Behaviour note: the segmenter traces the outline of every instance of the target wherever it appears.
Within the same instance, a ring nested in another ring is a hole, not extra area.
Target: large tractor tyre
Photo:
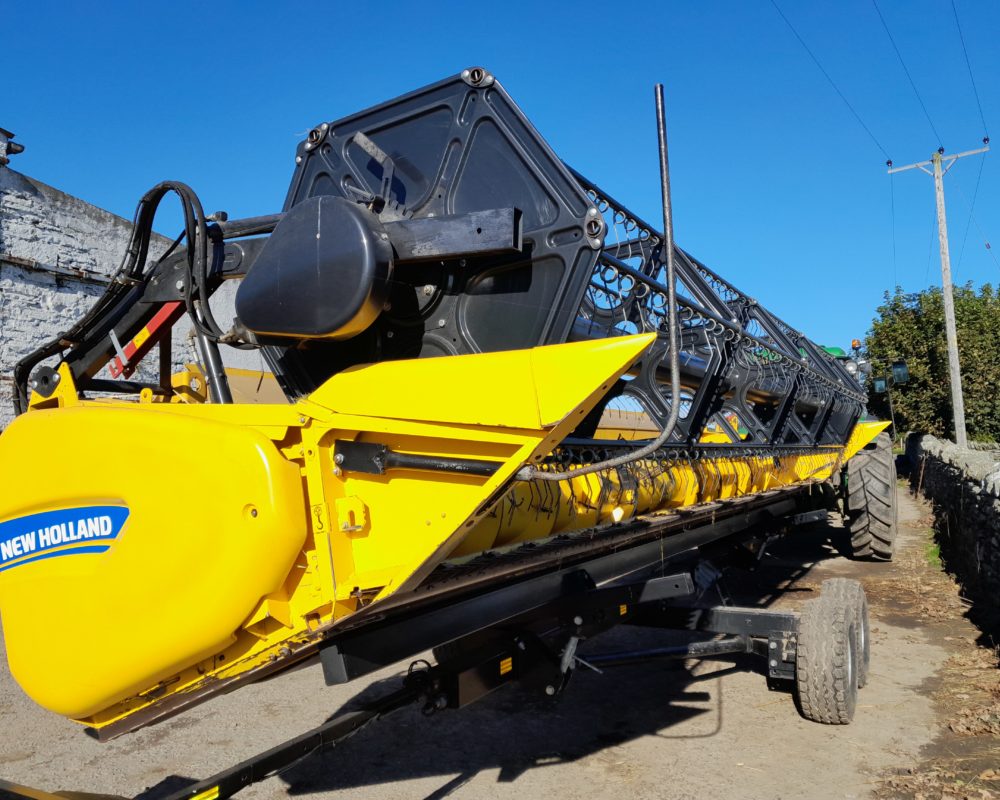
[[[845,506],[854,557],[883,561],[892,561],[897,528],[896,483],[896,469],[890,436],[881,433],[876,439],[874,448],[861,450],[846,464],[846,493]]]
[[[836,603],[846,604],[853,610],[855,619],[856,649],[857,658],[856,665],[857,688],[863,688],[868,682],[870,663],[870,627],[869,612],[866,594],[861,583],[852,579],[834,578],[824,580],[821,587],[821,597],[829,599]]]
[[[800,617],[796,648],[795,671],[795,696],[800,713],[807,719],[825,724],[847,724],[852,721],[856,708],[858,688],[857,675],[857,656],[856,611],[851,605],[831,596],[821,597],[804,604]]]

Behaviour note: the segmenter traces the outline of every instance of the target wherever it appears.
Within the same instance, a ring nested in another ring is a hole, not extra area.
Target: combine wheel
[[[896,469],[890,436],[883,433],[876,438],[874,450],[865,449],[856,454],[846,465],[846,492],[845,506],[853,553],[856,558],[866,558],[889,562],[893,556],[897,525],[896,488]]]
[[[858,661],[856,623],[857,612],[854,606],[834,594],[829,594],[803,604],[797,637],[795,667],[795,694],[800,713],[807,719],[826,724],[848,724],[853,718],[857,700],[858,685],[857,668]]]
[[[839,604],[846,604],[854,611],[856,640],[856,672],[858,688],[863,688],[868,682],[870,659],[870,627],[867,598],[862,584],[855,580],[843,578],[834,578],[823,581],[821,589],[821,597]]]

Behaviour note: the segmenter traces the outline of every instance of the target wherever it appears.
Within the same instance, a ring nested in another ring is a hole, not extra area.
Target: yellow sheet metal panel
[[[840,447],[775,458],[650,459],[557,483],[510,480],[523,463],[541,463],[653,341],[646,335],[501,353],[382,363],[338,374],[311,396],[293,405],[249,404],[218,405],[79,401],[68,374],[60,383],[61,394],[17,421],[0,440],[0,465],[9,493],[0,499],[0,562],[0,602],[13,673],[42,705],[102,728],[182,694],[186,696],[290,658],[363,605],[415,588],[442,560],[588,528],[604,528],[644,515],[739,496],[797,482],[825,479],[840,461]],[[377,442],[401,453],[498,461],[502,466],[490,477],[417,469],[392,470],[381,475],[341,468],[335,458],[337,441]],[[87,517],[80,540],[58,545],[46,560],[28,561],[25,541],[2,538],[8,522],[58,510]],[[101,548],[61,555],[62,548]],[[858,430],[858,442],[875,433]]]
[[[505,352],[386,362],[349,369],[332,377],[308,398],[311,403],[345,414],[514,428],[536,429],[557,424],[592,392],[606,390],[610,383],[655,340],[655,333]]]
[[[4,491],[0,498],[0,545],[0,608],[11,671],[21,686],[38,704],[69,717],[82,718],[172,675],[180,669],[223,650],[262,597],[280,587],[305,539],[306,525],[299,469],[283,459],[269,440],[251,428],[136,407],[81,406],[21,415],[0,437],[0,467]],[[8,534],[21,537],[15,549]]]
[[[889,421],[862,421],[857,423],[843,451],[841,463],[845,463],[891,425]]]
[[[335,503],[341,496],[355,496],[371,510],[367,528],[341,536],[342,522],[338,520],[330,540],[339,596],[383,582],[380,598],[402,589],[411,589],[466,538],[490,509],[490,501],[523,463],[540,463],[656,338],[647,334],[516,351],[381,363],[349,370],[335,376],[297,406],[316,421],[303,431],[306,456],[305,468],[311,505]],[[503,462],[490,478],[422,470],[394,470],[380,476],[348,471],[335,477],[331,452],[338,437],[384,444],[394,451],[424,455],[469,457]],[[534,529],[547,536],[554,526],[555,514],[542,519],[533,512]],[[409,431],[417,420],[424,424],[425,435],[415,436]]]

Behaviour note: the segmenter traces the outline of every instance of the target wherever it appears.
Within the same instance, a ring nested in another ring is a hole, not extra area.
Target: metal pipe
[[[685,644],[645,650],[589,655],[583,660],[589,665],[597,667],[613,667],[639,663],[656,659],[702,658],[718,655],[749,652],[749,639],[744,636],[735,636],[717,640],[698,641]]]
[[[210,392],[212,403],[232,403],[233,399],[217,343],[208,338],[202,330],[195,328],[196,344],[205,372]]]
[[[273,231],[284,215],[283,213],[225,221],[213,223],[220,229],[223,240],[258,234],[269,233]]]
[[[492,476],[502,464],[502,462],[489,461],[452,457],[426,456],[396,452],[391,450],[386,452],[384,465],[386,470],[396,468],[459,473],[487,477]]]
[[[159,378],[160,388],[169,395],[172,393],[172,329],[168,328],[162,332],[158,346],[159,350]]]
[[[661,260],[666,265],[668,297],[668,317],[671,388],[670,414],[660,434],[645,446],[625,455],[589,465],[576,470],[553,472],[539,470],[533,465],[527,465],[518,471],[516,478],[522,480],[532,480],[561,481],[617,467],[640,460],[654,453],[666,442],[673,432],[679,417],[681,394],[679,354],[679,342],[672,213],[663,90],[663,84],[656,84],[655,91],[661,190],[663,207],[664,239]]]

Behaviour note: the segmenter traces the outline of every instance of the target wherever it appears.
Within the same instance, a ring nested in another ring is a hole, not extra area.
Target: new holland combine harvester
[[[345,682],[433,649],[437,664],[415,660],[398,692],[185,790],[178,797],[222,798],[402,705],[420,701],[428,710],[459,707],[511,681],[558,695],[579,663],[606,666],[647,658],[757,653],[770,680],[791,684],[804,716],[825,723],[848,723],[868,667],[867,608],[860,584],[835,579],[797,613],[708,604],[706,590],[732,553],[759,555],[770,537],[843,504],[857,555],[889,559],[894,531],[893,470],[882,423],[865,422],[862,389],[846,366],[673,243],[662,95],[657,93],[664,231],[644,221],[557,158],[490,73],[476,68],[398,99],[311,130],[296,152],[294,174],[281,214],[241,220],[205,214],[196,195],[183,183],[161,183],[140,200],[129,250],[107,291],[84,319],[22,361],[14,372],[19,416],[0,437],[0,611],[11,673],[32,700],[106,740],[157,722],[223,693],[317,658],[329,683]],[[649,652],[578,655],[576,646],[621,622],[689,630],[684,641]],[[153,217],[170,192],[181,198],[186,228],[170,252],[150,260]],[[224,347],[258,350],[268,368],[255,376],[225,367]],[[191,327],[200,358],[179,370],[177,324]],[[238,281],[234,311],[224,316],[208,300],[225,281]]]

